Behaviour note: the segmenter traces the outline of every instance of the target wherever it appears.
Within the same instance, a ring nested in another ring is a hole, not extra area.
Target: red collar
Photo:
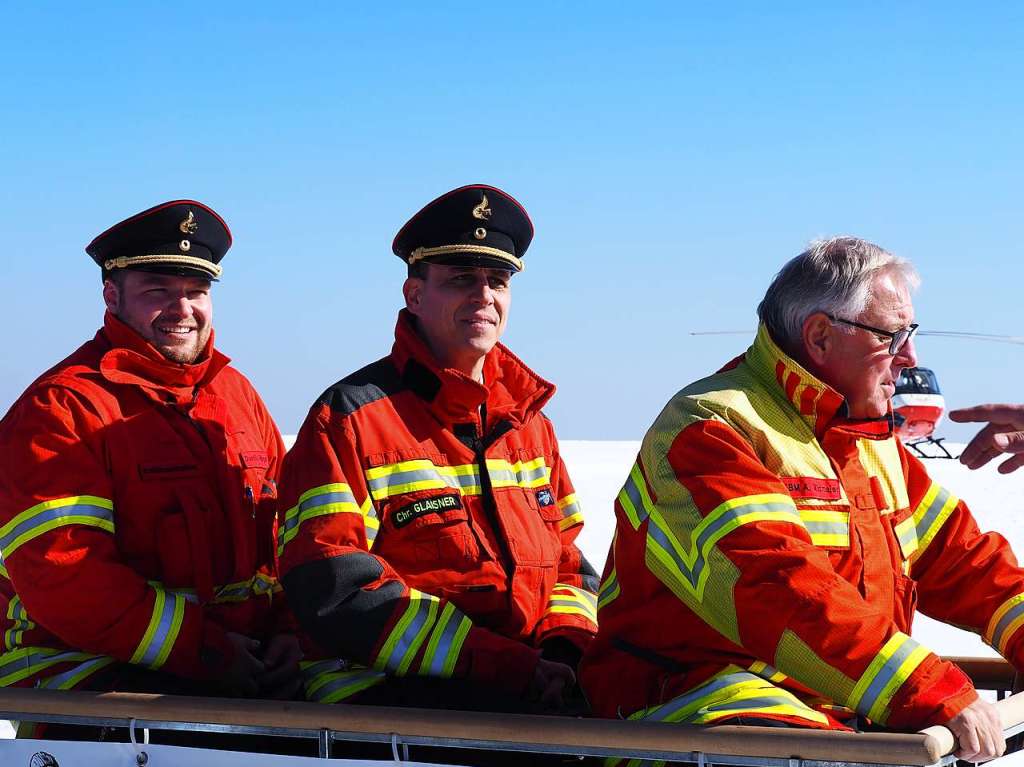
[[[166,358],[136,332],[108,311],[104,318],[104,326],[97,334],[97,339],[109,347],[100,360],[100,373],[109,381],[120,384],[136,385],[149,390],[157,389],[172,393],[176,400],[187,400],[191,398],[193,387],[208,383],[229,363],[230,359],[213,348],[213,332],[198,363],[188,365],[174,362]]]
[[[555,386],[538,376],[502,344],[497,344],[484,359],[483,385],[455,369],[441,366],[416,330],[414,316],[404,309],[399,313],[391,357],[406,384],[424,400],[437,419],[447,426],[466,422],[476,423],[480,406],[486,404],[488,422],[508,421],[513,428],[517,428],[538,413],[555,392]]]

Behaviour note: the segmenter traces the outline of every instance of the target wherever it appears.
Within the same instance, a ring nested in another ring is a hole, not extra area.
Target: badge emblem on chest
[[[545,488],[537,491],[536,494],[536,498],[539,506],[544,507],[552,505],[556,502],[550,490]]]

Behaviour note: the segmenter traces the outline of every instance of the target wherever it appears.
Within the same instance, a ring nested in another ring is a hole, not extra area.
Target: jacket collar
[[[100,359],[100,372],[109,382],[121,384],[136,385],[148,390],[160,390],[172,394],[177,402],[191,399],[193,387],[208,383],[229,363],[229,359],[214,348],[214,340],[212,331],[208,343],[196,364],[181,364],[169,360],[131,328],[108,311],[104,318],[104,325],[95,338],[109,348]]]
[[[871,438],[886,438],[892,434],[891,404],[888,415],[875,419],[848,419],[845,398],[834,389],[817,378],[784,352],[772,339],[766,327],[762,324],[759,328],[755,341],[747,351],[744,358],[758,376],[769,385],[777,387],[785,398],[812,430],[816,437],[820,439],[828,428],[839,427],[857,432],[859,436]]]
[[[479,383],[457,370],[443,366],[434,356],[416,330],[414,316],[404,309],[398,315],[391,358],[406,385],[422,399],[435,417],[446,426],[465,423],[477,423],[479,407],[486,403],[488,425],[504,421],[516,429],[538,413],[555,392],[555,386],[537,375],[499,342],[486,356],[483,371],[484,384]]]

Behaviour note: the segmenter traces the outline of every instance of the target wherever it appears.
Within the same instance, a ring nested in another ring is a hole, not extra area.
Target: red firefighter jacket
[[[574,544],[583,521],[550,421],[539,411],[555,391],[500,344],[486,356],[482,384],[436,363],[404,310],[399,316],[393,353],[329,387],[311,410],[284,464],[279,518],[279,549],[284,587],[299,620],[323,649],[369,667],[361,671],[333,674],[343,666],[328,660],[308,670],[307,694],[316,701],[335,702],[392,675],[456,676],[496,684],[516,694],[529,683],[541,643],[560,636],[582,647],[596,631],[596,576]]]
[[[583,686],[598,715],[705,724],[747,714],[821,728],[839,728],[854,712],[892,728],[916,728],[946,722],[977,697],[968,677],[909,636],[914,609],[977,632],[1019,668],[1024,668],[1024,575],[1002,536],[980,533],[965,503],[930,479],[923,465],[893,436],[889,419],[854,421],[843,416],[843,398],[786,356],[763,329],[744,357],[721,372],[689,386],[670,401],[648,433],[616,504],[617,530],[599,594],[601,631],[580,666]]]
[[[270,601],[276,586],[274,553],[276,480],[284,448],[275,426],[255,390],[209,342],[203,361],[186,366],[170,362],[110,313],[96,337],[34,382],[0,422],[0,601],[3,650],[0,660],[0,685],[74,687],[118,660],[197,679],[208,678],[232,658],[226,630],[260,638],[275,630],[274,622],[284,619],[283,600]]]

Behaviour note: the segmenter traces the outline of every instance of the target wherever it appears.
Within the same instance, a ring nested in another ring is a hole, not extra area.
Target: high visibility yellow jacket
[[[935,482],[892,434],[890,418],[858,422],[844,417],[843,398],[784,354],[762,327],[751,349],[719,373],[692,384],[674,396],[651,427],[615,505],[616,533],[599,593],[600,633],[581,663],[581,682],[597,715],[705,724],[751,715],[822,728],[841,728],[854,712],[893,729],[944,723],[977,697],[968,677],[909,636],[914,610],[975,631],[1019,668],[1024,668],[1024,574],[1001,535],[980,533],[965,503]]]
[[[385,675],[469,678],[517,694],[529,683],[542,646],[558,638],[582,648],[595,633],[597,576],[574,545],[583,520],[551,423],[540,410],[555,391],[500,344],[484,359],[484,385],[438,363],[414,328],[410,315],[404,310],[399,316],[393,353],[331,386],[311,409],[284,464],[279,515],[279,551],[283,584],[298,618],[326,655],[342,657],[365,668],[352,670],[343,662],[328,659],[307,667],[307,696],[322,702],[340,701],[384,680]]]
[[[203,360],[191,366],[170,362],[130,328],[109,314],[95,337],[32,384],[0,422],[0,686],[106,687],[120,661],[198,681],[217,677],[234,652],[225,632],[239,632],[259,640],[295,625],[287,611],[275,576],[275,483],[285,448],[274,424],[253,387],[210,342]]]

